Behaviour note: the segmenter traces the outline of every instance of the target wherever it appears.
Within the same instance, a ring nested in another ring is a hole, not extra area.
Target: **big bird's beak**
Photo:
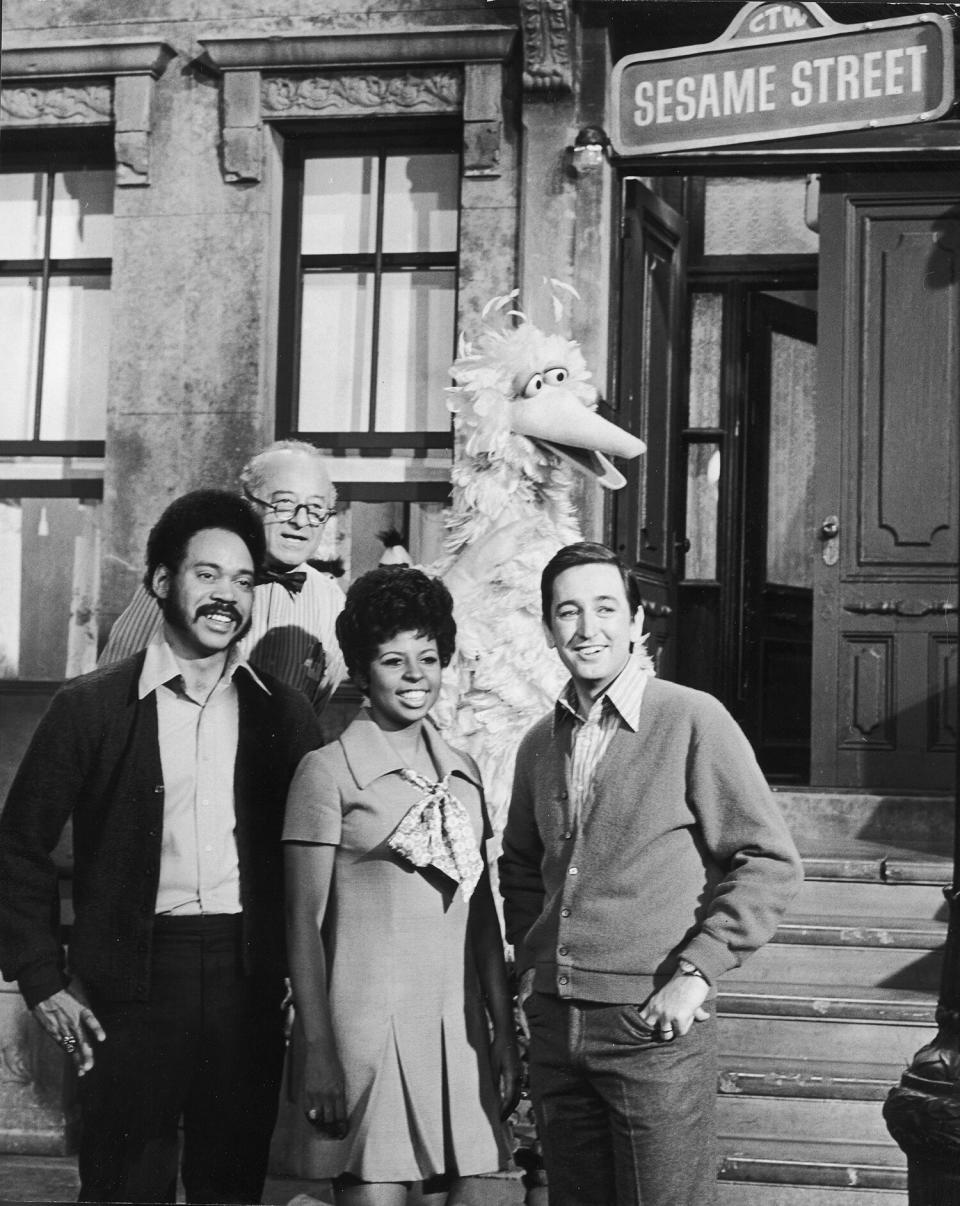
[[[588,408],[567,390],[547,386],[534,397],[518,399],[511,404],[511,426],[514,431],[532,439],[585,475],[592,477],[606,489],[620,489],[627,480],[607,459],[608,455],[632,459],[647,450],[644,442],[618,426],[604,419]]]

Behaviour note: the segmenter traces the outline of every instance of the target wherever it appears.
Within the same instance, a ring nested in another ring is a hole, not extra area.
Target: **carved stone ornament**
[[[109,124],[113,119],[113,96],[111,84],[104,82],[95,82],[80,84],[66,84],[53,82],[49,84],[14,84],[4,86],[0,95],[0,115],[4,125],[15,126]]]
[[[572,86],[571,47],[571,23],[570,0],[520,0],[520,8],[524,55],[523,81],[525,88],[540,91],[569,91]]]
[[[113,125],[116,160],[116,182],[118,186],[141,186],[149,183],[149,144],[154,84],[177,54],[173,46],[151,36],[92,39],[75,42],[55,40],[46,44],[18,43],[15,37],[5,38],[0,65],[4,82],[0,104],[0,119],[3,125],[16,127]]]
[[[339,71],[335,74],[275,77],[265,77],[262,82],[262,105],[264,118],[308,116],[319,113],[351,116],[367,114],[373,111],[382,114],[415,113],[455,113],[461,109],[463,90],[462,72],[456,70],[442,69],[410,69],[398,72]]]

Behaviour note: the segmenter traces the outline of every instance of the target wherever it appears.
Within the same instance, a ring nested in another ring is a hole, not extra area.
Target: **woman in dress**
[[[336,629],[349,673],[369,703],[337,741],[305,757],[291,786],[285,827],[290,965],[303,1063],[296,1071],[305,1115],[323,1141],[319,1175],[332,1177],[337,1206],[401,1206],[415,1182],[430,1206],[456,1202],[459,1178],[503,1168],[509,1157],[501,1122],[517,1103],[518,1063],[500,930],[482,847],[490,832],[478,773],[471,759],[446,745],[428,718],[456,639],[451,597],[443,584],[413,568],[396,566],[375,568],[352,584]]]

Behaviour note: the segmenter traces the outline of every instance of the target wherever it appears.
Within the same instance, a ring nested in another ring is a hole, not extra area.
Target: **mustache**
[[[196,610],[195,614],[195,618],[201,618],[208,615],[225,615],[238,625],[243,622],[242,617],[236,607],[228,603],[212,603],[203,605]]]

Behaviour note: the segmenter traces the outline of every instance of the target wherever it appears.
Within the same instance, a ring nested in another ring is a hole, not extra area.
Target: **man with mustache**
[[[260,1202],[277,1105],[283,1054],[284,943],[281,832],[287,787],[301,756],[321,743],[315,715],[303,694],[248,666],[239,645],[250,624],[256,568],[264,559],[264,527],[252,506],[229,492],[205,490],[183,496],[167,508],[148,537],[145,585],[159,604],[163,625],[146,651],[67,683],[54,698],[19,768],[0,820],[0,968],[18,984],[37,1021],[75,1061],[81,1080],[80,1201],[175,1202],[179,1164],[188,1202]],[[73,826],[75,916],[66,960],[61,946],[55,847],[68,820]]]
[[[263,524],[266,541],[265,564],[254,591],[252,621],[240,648],[252,664],[305,693],[319,715],[346,672],[335,635],[335,619],[343,607],[343,593],[334,579],[308,564],[317,552],[327,521],[333,516],[336,496],[325,458],[314,446],[299,440],[280,440],[271,444],[251,458],[240,473],[243,495],[253,504]],[[156,636],[161,619],[149,591],[141,586],[114,624],[98,663],[106,666],[144,648]]]

